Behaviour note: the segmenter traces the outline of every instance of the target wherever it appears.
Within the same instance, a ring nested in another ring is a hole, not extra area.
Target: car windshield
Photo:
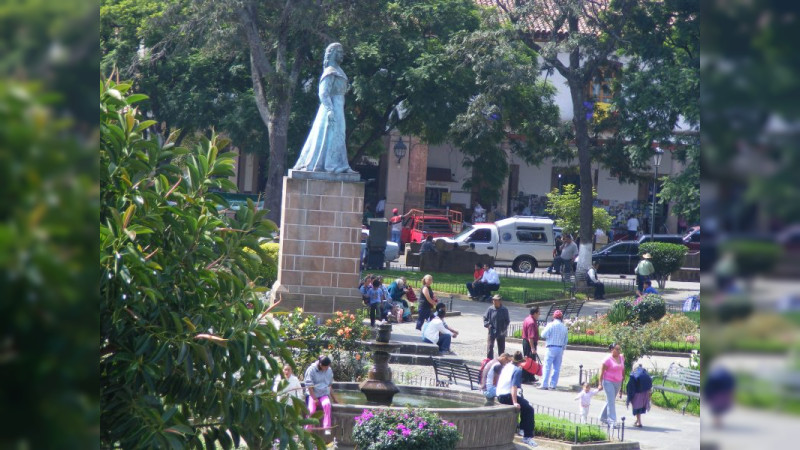
[[[453,237],[454,240],[458,240],[466,235],[471,233],[474,229],[473,227],[469,226]]]
[[[616,245],[616,242],[612,242],[604,246],[598,250],[596,251],[605,251],[612,247],[612,246]]]

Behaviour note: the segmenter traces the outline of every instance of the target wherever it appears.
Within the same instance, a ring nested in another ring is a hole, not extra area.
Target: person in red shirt
[[[480,281],[483,276],[484,270],[482,263],[476,263],[473,275],[474,277],[474,281],[466,284],[467,289],[471,298],[476,298],[482,296],[482,291],[480,288]]]
[[[524,357],[533,357],[537,353],[537,349],[539,337],[538,323],[539,311],[539,306],[534,306],[529,311],[530,315],[524,319],[522,326],[523,351]]]
[[[389,222],[391,225],[391,240],[399,245],[400,247],[401,243],[402,221],[402,217],[399,213],[398,208],[393,208],[392,212],[393,216],[390,218]]]

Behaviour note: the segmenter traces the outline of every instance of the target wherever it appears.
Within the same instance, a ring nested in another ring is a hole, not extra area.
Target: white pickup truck
[[[467,246],[473,249],[476,253],[488,255],[495,258],[495,263],[500,266],[510,265],[515,272],[532,273],[537,267],[552,263],[553,257],[553,252],[555,248],[554,223],[551,219],[544,217],[514,216],[491,223],[476,224],[472,227],[451,238],[440,238],[436,239],[456,244],[460,247]]]

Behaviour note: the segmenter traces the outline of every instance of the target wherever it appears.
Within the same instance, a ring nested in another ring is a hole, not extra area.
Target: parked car
[[[683,238],[683,243],[692,251],[700,251],[701,236],[700,231],[700,226],[696,226],[691,228],[687,234]]]
[[[460,211],[446,210],[422,210],[412,209],[403,216],[403,227],[401,233],[401,247],[405,248],[405,244],[414,242],[421,243],[430,235],[435,238],[442,237],[451,237],[462,231],[462,215]]]
[[[646,234],[639,237],[636,241],[640,244],[648,242],[661,242],[677,244],[685,245],[683,238],[683,236],[676,234],[654,234],[652,240],[650,234]]]
[[[477,224],[454,237],[437,239],[460,246],[469,246],[477,253],[492,256],[498,265],[510,265],[515,272],[531,273],[538,267],[552,262],[555,243],[553,220],[543,217],[511,217],[492,223],[485,223]]]
[[[611,273],[632,274],[639,260],[638,252],[639,248],[639,241],[615,241],[592,253],[592,262],[596,261],[600,263],[599,273]]]
[[[386,247],[384,251],[384,258],[386,263],[397,260],[399,256],[399,247],[396,242],[390,241],[386,241]],[[361,241],[361,255],[365,254],[367,246],[367,241],[369,234],[369,230],[365,228],[362,228]]]

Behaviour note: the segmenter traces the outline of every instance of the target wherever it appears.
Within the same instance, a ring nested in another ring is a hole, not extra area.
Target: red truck
[[[426,210],[412,209],[403,216],[403,227],[401,233],[401,251],[405,248],[405,244],[415,242],[419,243],[425,240],[427,236],[440,237],[452,237],[461,231],[462,227],[462,213],[458,211],[448,210]]]

